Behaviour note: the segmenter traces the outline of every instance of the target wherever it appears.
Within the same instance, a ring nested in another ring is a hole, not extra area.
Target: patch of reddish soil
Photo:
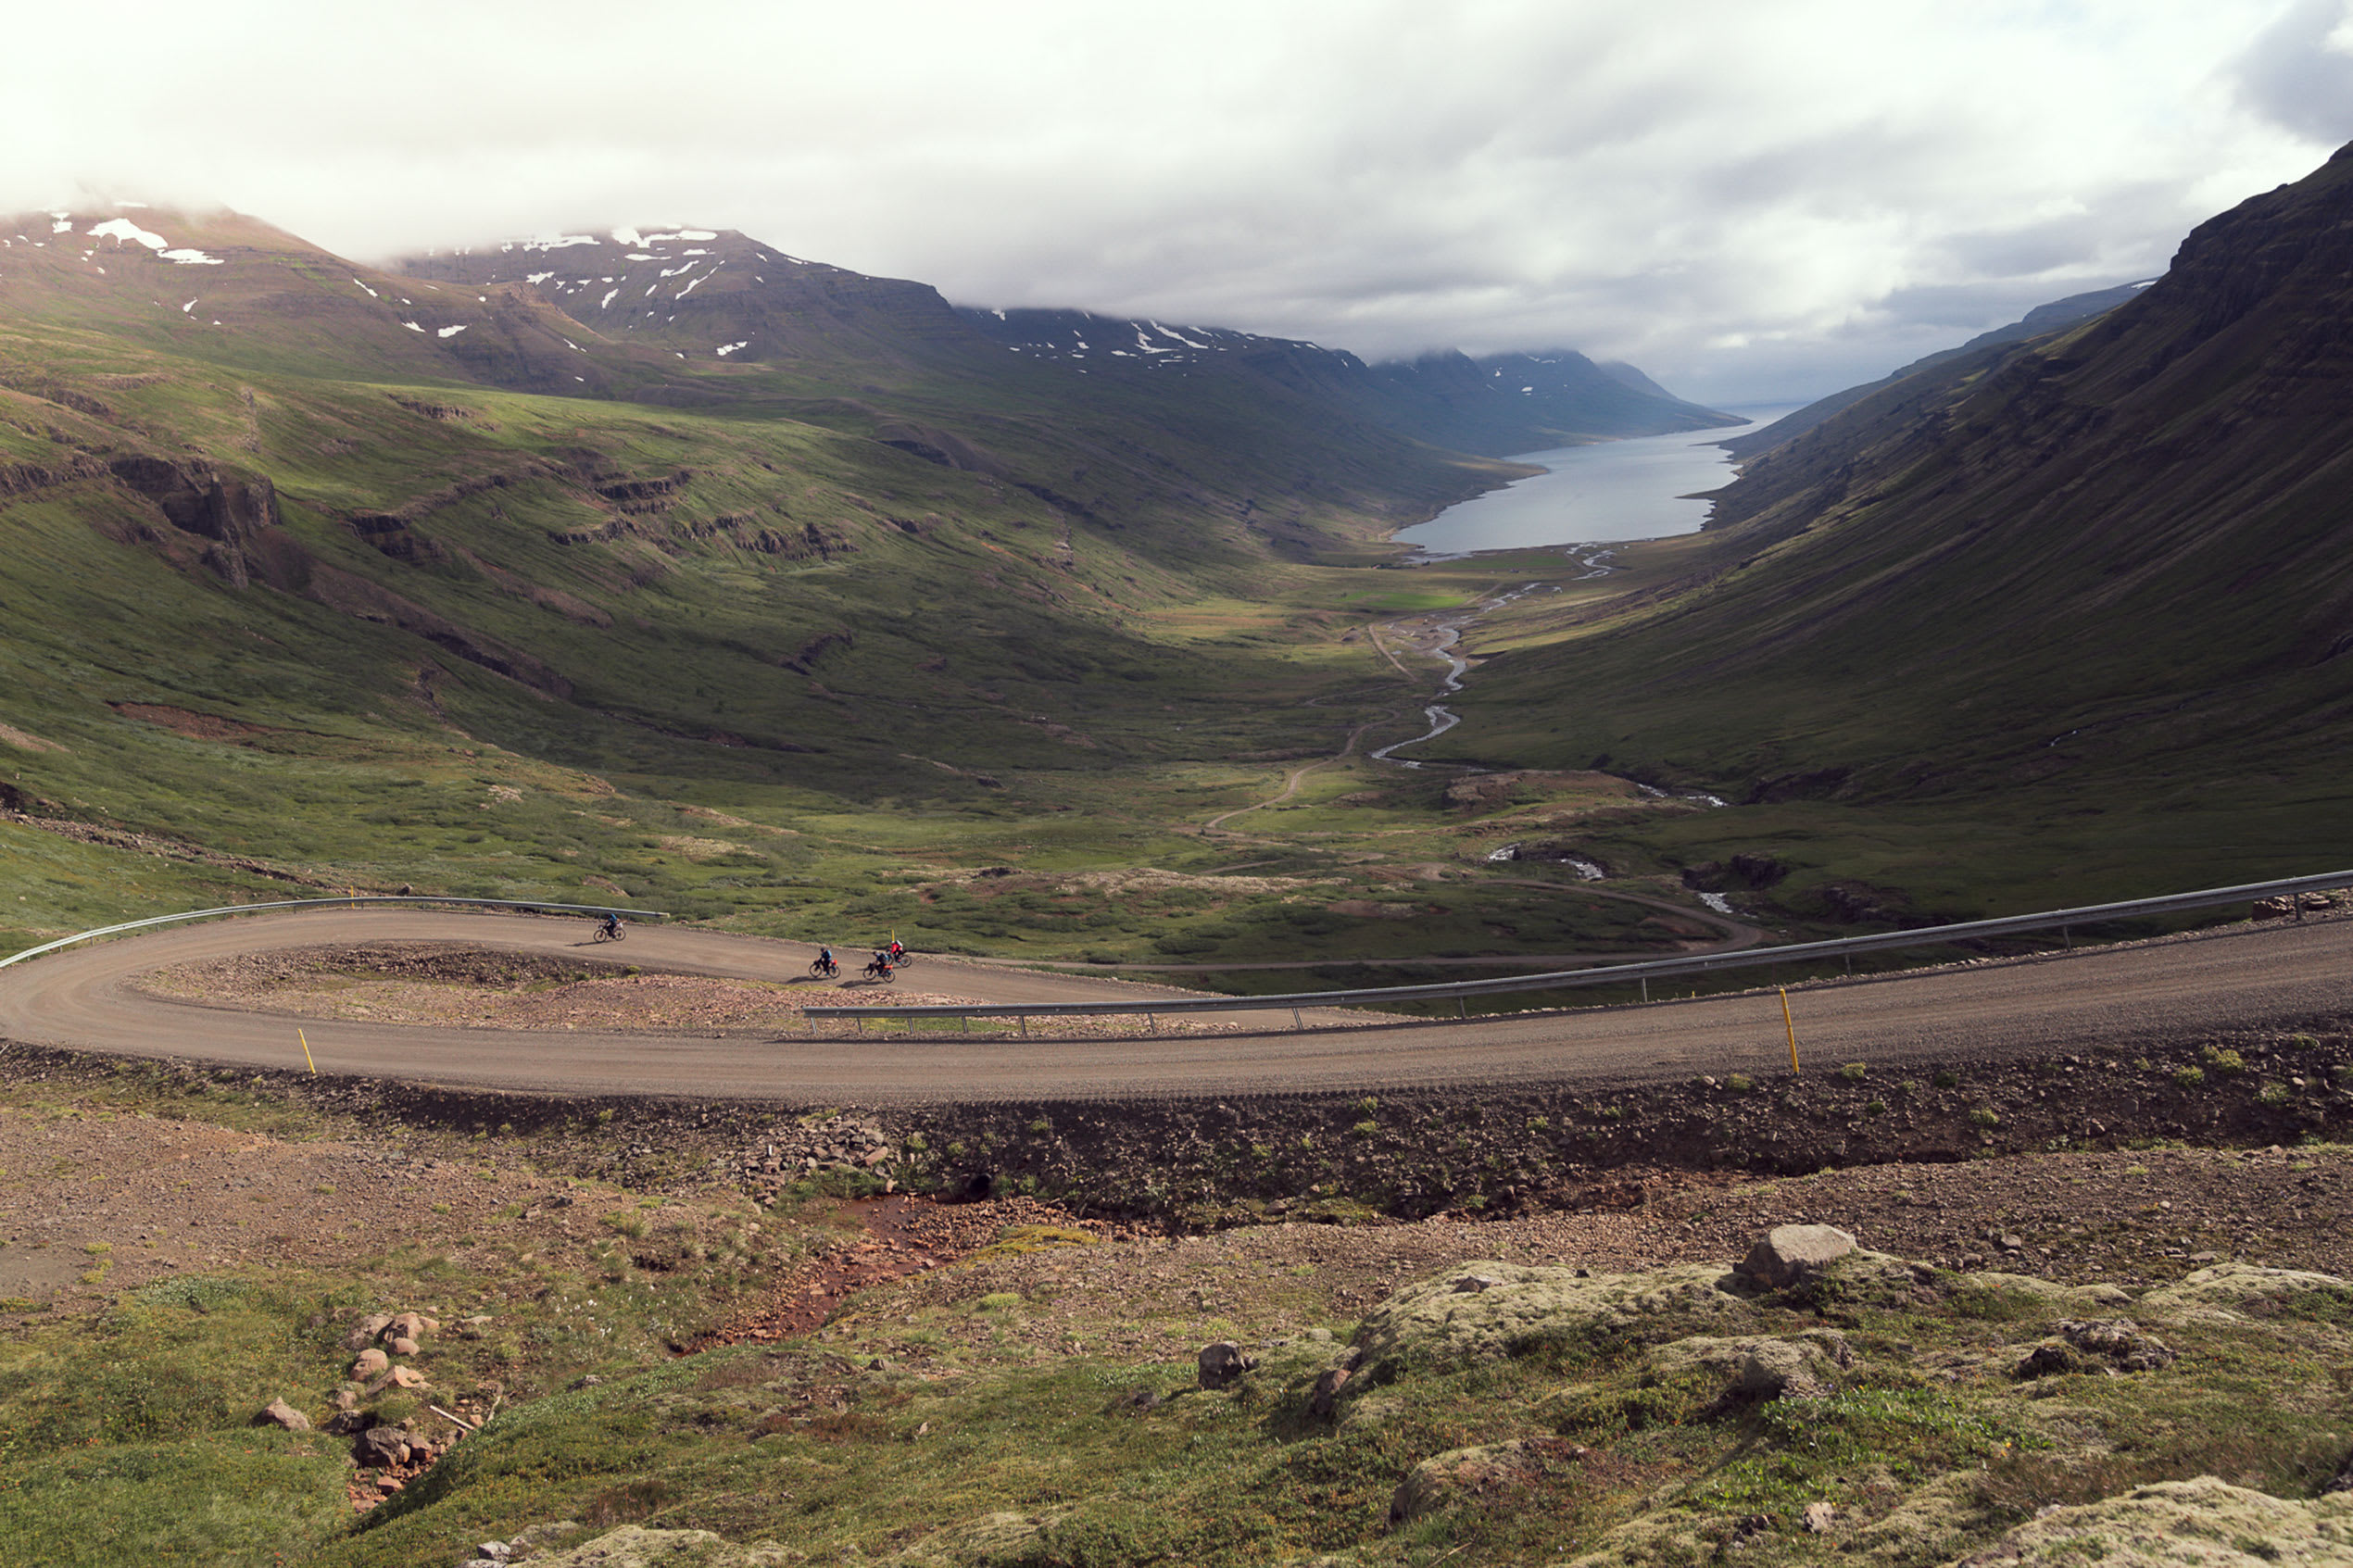
[[[191,738],[234,742],[276,732],[271,728],[216,715],[202,713],[167,705],[119,702],[108,705],[124,716],[163,727]]]
[[[1024,1198],[952,1204],[920,1196],[898,1195],[843,1202],[835,1218],[843,1230],[841,1239],[814,1250],[786,1276],[771,1303],[728,1322],[695,1348],[772,1341],[804,1335],[823,1326],[853,1295],[875,1286],[958,1262],[1000,1241],[1013,1226],[1038,1226],[1106,1240],[1128,1234],[1122,1228],[1099,1222],[1081,1222],[1060,1208]]]

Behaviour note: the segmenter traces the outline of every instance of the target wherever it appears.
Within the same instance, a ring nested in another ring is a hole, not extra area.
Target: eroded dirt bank
[[[722,1183],[763,1201],[795,1189],[1038,1197],[1081,1215],[1189,1230],[1288,1218],[1340,1221],[1610,1208],[1660,1173],[1780,1175],[1902,1162],[1952,1164],[2050,1150],[2121,1150],[2171,1144],[2245,1148],[2353,1140],[2353,1019],[2330,1018],[2292,1033],[2247,1033],[2082,1050],[2032,1061],[1956,1059],[1900,1072],[1827,1062],[1806,1072],[1596,1089],[1590,1085],[1146,1102],[1038,1101],[873,1108],[487,1092],[406,1083],[120,1060],[19,1045],[0,1050],[0,1083],[57,1089],[130,1080],[164,1098],[259,1092],[447,1159],[489,1146],[529,1159],[536,1167],[653,1191]]]

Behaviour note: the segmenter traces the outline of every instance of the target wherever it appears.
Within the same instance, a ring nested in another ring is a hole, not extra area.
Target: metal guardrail
[[[1976,938],[2092,924],[2353,886],[2353,870],[2269,882],[1867,935],[1501,978],[1401,986],[1232,997],[1146,998],[1107,1003],[941,1004],[898,1007],[806,1007],[804,1017],[857,1020],[980,1017],[1018,1018],[1204,1013],[1285,1010],[1450,998],[1630,983],[1740,968],[1785,964],[1875,951],[1940,946]]]
[[[299,909],[363,907],[378,905],[450,905],[599,916],[607,914],[638,920],[661,921],[669,918],[665,912],[598,906],[580,906],[542,902],[418,895],[353,896],[337,898],[293,900],[228,906],[149,918],[90,930],[15,953],[0,960],[0,969],[82,942],[172,923],[212,918]]]

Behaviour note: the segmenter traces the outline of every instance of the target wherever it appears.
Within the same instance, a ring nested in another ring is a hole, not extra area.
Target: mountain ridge
[[[1564,617],[1550,640],[1497,651],[1466,695],[1465,722],[1430,752],[1581,766],[1601,753],[1638,777],[1685,779],[1750,802],[1826,797],[1850,809],[1905,807],[2097,816],[2117,797],[2166,803],[2144,834],[2233,831],[2223,790],[2303,825],[2307,856],[2353,852],[2353,815],[2326,759],[2353,743],[2353,560],[2342,547],[2353,526],[2353,157],[2342,151],[2310,176],[2217,216],[2192,231],[2166,275],[2120,307],[2053,333],[1962,357],[1880,389],[1749,461],[1687,555],[1692,571],[1646,599]],[[2057,830],[2047,819],[2017,829],[2030,839]]]

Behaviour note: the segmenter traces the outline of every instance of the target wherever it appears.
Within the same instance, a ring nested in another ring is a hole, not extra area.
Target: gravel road
[[[1218,1095],[1572,1082],[1622,1084],[1787,1066],[1780,1001],[1770,993],[1499,1019],[1154,1038],[967,1041],[853,1035],[811,1041],[737,1033],[486,1032],[324,1020],[302,1024],[319,1070],[494,1087],[870,1103],[1023,1098],[1184,1098]],[[1822,1067],[1855,1058],[1890,1066],[1951,1056],[2032,1055],[2082,1046],[2251,1027],[2290,1028],[2344,1013],[2353,1002],[2353,920],[2326,918],[1793,990],[1801,1057]],[[802,973],[812,950],[802,945],[680,928],[633,926],[624,949],[590,947],[585,922],[417,910],[336,910],[220,921],[54,953],[0,972],[0,1038],[131,1055],[285,1068],[303,1063],[294,1020],[147,995],[131,985],[145,971],[250,952],[335,941],[440,940],[531,953],[596,953],[656,970],[775,981]],[[1026,972],[925,957],[923,989],[991,1002],[1152,998],[1184,993],[1087,976]],[[1289,1014],[1235,1013],[1256,1029]]]

